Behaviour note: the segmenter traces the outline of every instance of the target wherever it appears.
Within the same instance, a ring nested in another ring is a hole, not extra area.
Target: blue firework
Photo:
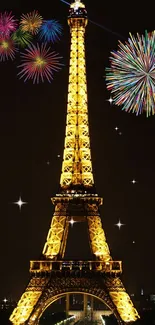
[[[39,34],[40,38],[41,39],[47,42],[51,42],[53,43],[58,40],[59,40],[62,33],[62,27],[60,23],[58,21],[54,20],[44,20],[42,25],[41,26],[39,30]]]

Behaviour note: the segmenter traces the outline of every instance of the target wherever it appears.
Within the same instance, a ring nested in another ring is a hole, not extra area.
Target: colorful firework
[[[11,37],[15,42],[18,46],[24,47],[29,45],[32,39],[32,34],[28,33],[29,32],[25,32],[20,28],[14,32],[11,36]]]
[[[33,83],[39,83],[39,81],[45,82],[44,81],[46,78],[50,83],[53,78],[53,72],[56,71],[60,70],[62,65],[59,61],[61,58],[57,53],[53,51],[51,52],[49,47],[46,46],[46,44],[42,43],[40,47],[38,43],[36,46],[34,44],[30,45],[28,49],[24,50],[26,52],[21,54],[22,61],[23,63],[17,67],[21,68],[21,70],[18,74],[20,78],[24,78],[24,81],[31,79],[33,80]]]
[[[17,23],[15,19],[14,18],[14,17],[10,11],[10,13],[6,12],[2,13],[0,13],[0,36],[5,37],[9,37],[11,32],[14,32],[15,31],[17,27]]]
[[[12,39],[8,39],[1,37],[0,40],[0,61],[4,61],[9,59],[10,57],[13,60],[15,57],[15,53],[17,50],[15,46],[15,44],[13,40]]]
[[[60,23],[58,21],[54,20],[44,20],[42,25],[41,26],[39,30],[40,38],[47,42],[51,42],[53,43],[58,40],[59,40],[62,33],[62,27]]]
[[[39,29],[42,24],[43,19],[42,16],[40,16],[38,12],[34,10],[34,11],[27,14],[23,14],[21,17],[20,26],[21,24],[21,29],[25,32],[29,32],[33,34],[33,35],[37,34],[37,33]]]
[[[112,56],[110,58],[111,63],[111,67],[106,69],[107,73],[106,75],[107,89],[111,91],[114,103],[119,106],[122,105],[122,110],[135,113],[138,115],[145,111],[147,117],[155,114],[155,32],[148,34],[146,31],[145,36],[137,34],[137,37],[135,37],[130,34],[130,38],[128,40],[125,44],[119,43],[119,50],[116,52],[112,52]]]

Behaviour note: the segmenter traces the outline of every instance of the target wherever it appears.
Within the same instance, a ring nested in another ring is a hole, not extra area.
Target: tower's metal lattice
[[[42,253],[43,257],[42,260],[34,261],[30,261],[30,280],[28,285],[12,314],[10,318],[11,322],[15,325],[37,325],[42,314],[49,304],[69,292],[83,292],[97,297],[107,304],[114,314],[120,324],[134,322],[139,316],[135,308],[120,279],[120,275],[122,271],[121,261],[112,261],[102,225],[99,211],[99,207],[102,203],[102,199],[95,193],[91,158],[88,119],[87,87],[86,78],[85,55],[85,44],[84,40],[85,30],[87,23],[87,13],[84,5],[80,0],[76,0],[70,6],[68,21],[70,27],[71,37],[71,41],[70,62],[66,129],[64,151],[60,184],[60,193],[52,199],[55,209],[48,235]],[[64,257],[69,226],[69,223],[72,218],[78,221],[83,221],[87,222],[89,234],[89,239],[93,258],[92,261],[64,261]]]

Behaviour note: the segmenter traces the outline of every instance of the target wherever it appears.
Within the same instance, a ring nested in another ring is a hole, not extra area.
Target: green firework
[[[33,36],[29,33],[24,31],[19,28],[19,29],[15,31],[12,35],[12,38],[17,45],[23,47],[28,46],[31,42]]]

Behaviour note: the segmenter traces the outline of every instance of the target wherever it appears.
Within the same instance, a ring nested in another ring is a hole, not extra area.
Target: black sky
[[[19,62],[19,57],[13,62],[0,63],[0,148],[1,152],[0,161],[0,216],[1,220],[0,237],[1,258],[0,279],[0,298],[10,297],[17,300],[27,284],[29,276],[29,260],[38,258],[42,250],[53,214],[53,209],[50,199],[58,190],[64,141],[66,105],[67,97],[68,71],[70,36],[67,21],[68,6],[58,0],[43,1],[38,5],[38,1],[16,1],[16,6],[13,1],[7,0],[0,5],[0,11],[11,10],[19,18],[21,14],[37,9],[45,19],[55,18],[61,22],[64,29],[61,41],[52,47],[63,56],[64,68],[56,74],[52,84],[45,83],[38,85],[34,85],[30,82],[25,83],[17,78],[17,66]],[[86,49],[89,107],[89,116],[93,167],[97,191],[104,199],[104,205],[101,210],[103,225],[113,258],[123,260],[123,275],[124,283],[129,292],[139,292],[141,287],[146,292],[155,292],[155,260],[154,256],[155,238],[154,234],[155,224],[155,197],[154,193],[155,175],[155,117],[148,118],[122,112],[120,108],[111,105],[106,101],[111,95],[106,89],[104,77],[105,73],[105,67],[109,65],[109,56],[111,50],[117,49],[118,37],[91,23],[87,26],[86,39]],[[154,30],[154,2],[150,0],[149,5],[143,6],[141,1],[133,2],[112,2],[85,0],[89,18],[94,21],[120,34],[127,40],[129,31],[135,34]],[[20,212],[17,206],[11,203],[18,200],[20,194],[27,203]],[[119,218],[125,225],[119,230],[115,225]],[[134,185],[130,182],[134,177],[138,182]],[[122,134],[114,130],[117,125]],[[60,154],[61,158],[56,157]]]

